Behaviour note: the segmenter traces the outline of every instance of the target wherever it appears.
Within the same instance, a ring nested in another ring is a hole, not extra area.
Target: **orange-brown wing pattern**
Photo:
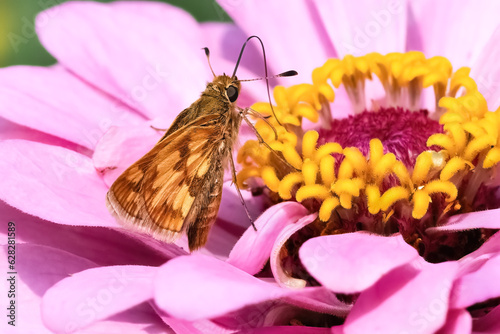
[[[223,174],[221,145],[225,145],[224,138],[224,128],[217,115],[201,117],[159,141],[153,149],[131,166],[115,181],[107,195],[107,206],[119,220],[159,239],[170,242],[183,230],[187,232],[191,249],[198,248],[204,244],[210,227],[215,219],[220,202]],[[200,236],[194,232],[199,228]]]

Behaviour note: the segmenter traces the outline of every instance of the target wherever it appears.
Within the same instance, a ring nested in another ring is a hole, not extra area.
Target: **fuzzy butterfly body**
[[[157,144],[144,156],[128,168],[112,185],[107,195],[107,205],[110,212],[121,222],[138,230],[152,235],[156,238],[170,243],[183,232],[187,233],[190,250],[198,249],[206,243],[210,229],[214,222],[220,205],[224,173],[224,169],[232,158],[232,149],[236,140],[241,121],[239,110],[235,103],[240,89],[240,83],[235,76],[220,75],[209,83],[199,99],[179,114],[171,126]]]

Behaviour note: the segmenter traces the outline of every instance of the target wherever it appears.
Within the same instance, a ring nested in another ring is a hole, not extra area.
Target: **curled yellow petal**
[[[363,174],[367,168],[367,163],[366,159],[362,153],[358,148],[352,147],[348,147],[343,150],[343,154],[345,155],[345,159],[349,161],[350,162],[353,169],[357,174]]]
[[[329,220],[333,211],[340,203],[338,198],[333,196],[332,196],[325,199],[322,204],[319,211],[319,216],[320,220],[325,222]]]
[[[344,193],[339,196],[340,204],[343,208],[347,209],[351,209],[352,207],[352,195],[345,193]]]
[[[413,195],[412,201],[413,203],[412,217],[416,219],[421,219],[426,213],[428,209],[431,199],[427,192],[421,190],[417,190]]]
[[[261,175],[263,180],[270,190],[274,192],[278,192],[279,190],[280,180],[279,180],[273,167],[269,166],[265,166],[262,168]]]
[[[467,165],[467,161],[459,157],[454,157],[448,161],[443,169],[440,174],[440,179],[443,181],[447,181],[450,179],[457,173],[461,170],[465,169]]]
[[[377,185],[369,184],[371,185],[367,185],[365,191],[367,198],[368,205],[368,209],[371,214],[377,214],[380,210],[380,196],[381,196],[379,187]]]
[[[312,185],[305,185],[299,188],[299,189],[296,194],[296,197],[297,201],[301,202],[306,199],[310,198],[314,198],[318,199],[323,200],[327,198],[331,195],[329,189],[322,185],[316,184]]]
[[[370,140],[369,147],[370,145],[370,156],[369,160],[371,165],[374,165],[378,163],[382,157],[384,153],[383,150],[383,145],[381,141],[377,138]]]
[[[393,167],[396,162],[396,158],[394,154],[390,153],[386,154],[385,154],[373,168],[373,172],[375,177],[378,181],[381,181],[388,173],[392,172]]]
[[[431,168],[433,164],[432,159],[432,153],[427,151],[422,153],[417,157],[416,161],[412,175],[412,181],[416,184],[420,184],[426,179]]]
[[[381,210],[386,211],[390,208],[389,207],[395,203],[400,200],[408,199],[410,195],[410,193],[408,189],[404,187],[398,186],[400,187],[393,187],[389,189],[383,193],[380,199],[380,206]]]
[[[500,148],[496,147],[495,147],[489,151],[486,156],[483,162],[483,168],[490,168],[494,166],[500,162]]]
[[[331,190],[337,194],[341,195],[342,194],[346,193],[351,195],[355,197],[359,196],[360,189],[363,184],[361,184],[355,179],[341,179],[343,180],[339,180],[332,185]]]
[[[323,184],[328,187],[335,181],[335,160],[332,156],[328,155],[328,156],[323,157],[320,162],[320,173]]]
[[[427,146],[429,147],[434,145],[437,146],[441,147],[451,153],[450,154],[450,155],[454,155],[457,150],[454,142],[452,138],[445,134],[437,133],[439,134],[434,134],[429,137],[427,141]]]
[[[302,146],[302,154],[304,158],[308,158],[312,159],[316,151],[317,139],[318,141],[319,136],[318,132],[313,130],[310,130],[305,133],[303,137]]]
[[[279,196],[284,199],[286,200],[291,198],[292,196],[291,192],[294,186],[299,183],[303,182],[303,177],[302,173],[298,172],[294,172],[285,176],[281,181],[279,187]]]
[[[260,176],[260,171],[258,168],[252,167],[247,167],[249,168],[244,168],[238,173],[237,178],[237,182],[238,188],[243,189],[247,189],[248,185],[244,182],[248,179],[252,177],[256,177]]]
[[[447,201],[452,201],[456,199],[458,192],[457,188],[456,188],[455,184],[449,181],[433,180],[424,186],[423,191],[427,192],[428,194],[441,193],[447,194],[448,198]]]
[[[302,159],[299,155],[295,149],[295,147],[287,145],[288,146],[285,146],[282,152],[284,157],[291,165],[297,169],[301,169],[302,167],[302,163],[303,163]]]
[[[315,155],[314,159],[318,162],[324,157],[332,154],[333,153],[342,153],[343,149],[340,144],[332,142],[324,144],[323,145],[319,147],[315,154]]]
[[[304,181],[306,185],[311,185],[316,183],[317,176],[318,170],[319,172],[319,167],[314,161],[307,159],[306,159],[302,167],[302,172],[304,177]]]
[[[482,152],[483,150],[490,149],[495,143],[495,142],[492,137],[486,136],[481,136],[483,137],[476,138],[470,141],[466,148],[464,153],[463,155],[464,159],[465,159],[472,162],[478,154]]]

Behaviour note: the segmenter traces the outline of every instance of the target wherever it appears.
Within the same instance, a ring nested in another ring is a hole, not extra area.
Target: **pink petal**
[[[433,333],[444,325],[448,309],[448,301],[453,280],[458,268],[457,262],[446,262],[438,264],[432,264],[422,263],[423,267],[419,270],[409,264],[393,270],[383,277],[374,285],[360,295],[346,321],[344,327],[345,333],[403,333],[409,331],[416,333]]]
[[[10,121],[4,118],[0,117],[0,140],[13,139],[22,139],[39,142],[51,145],[59,146],[80,152],[86,155],[90,155],[91,151],[74,143],[65,140],[51,135],[46,133],[35,130],[18,124]]]
[[[406,1],[393,1],[385,2],[365,0],[359,1],[325,1],[313,2],[330,39],[333,43],[339,58],[349,55],[361,56],[373,52],[379,52],[383,54],[390,52],[404,52],[406,41],[406,24],[407,18]],[[365,89],[366,108],[370,109],[374,101],[382,100],[386,93],[377,78],[375,81],[367,81]],[[336,118],[344,114],[346,110],[353,110],[351,105],[347,108],[339,108],[338,102],[347,100],[345,90],[336,90],[336,96],[333,108],[337,109],[332,111]],[[359,113],[363,110],[355,110]]]
[[[295,202],[285,202],[273,206],[264,212],[255,222],[257,232],[250,226],[237,242],[229,255],[227,262],[232,265],[252,275],[256,274],[262,269],[269,259],[273,245],[276,239],[285,226],[293,224],[300,218],[304,216],[308,213],[306,208]]]
[[[477,61],[473,65],[471,71],[471,76],[475,81],[477,83],[479,92],[484,96],[488,104],[489,110],[496,110],[500,105],[500,86],[498,79],[500,76],[500,66],[497,60],[500,58],[500,28],[497,28],[482,51]]]
[[[486,315],[478,319],[474,319],[473,326],[474,333],[483,333],[494,334],[500,332],[500,321],[497,320],[500,318],[500,306],[497,306]]]
[[[3,333],[51,333],[42,323],[40,308],[41,297],[47,289],[58,281],[76,272],[96,266],[92,262],[66,252],[48,247],[35,245],[22,244],[18,243],[15,248],[16,254],[15,271],[18,275],[5,274],[3,279],[5,283],[10,276],[15,276],[16,285],[16,302],[17,312],[15,327],[6,324],[8,318],[4,314],[4,320],[0,323],[0,331]],[[3,285],[5,293],[5,297],[0,299],[0,306],[3,310],[7,310],[7,305],[11,299],[7,297],[7,284]],[[7,246],[4,246],[0,254],[0,259],[4,265],[8,263],[8,251]],[[7,266],[2,266],[5,269],[4,274],[7,270]]]
[[[465,308],[477,303],[485,301],[492,298],[496,298],[500,296],[500,286],[498,283],[500,280],[500,254],[484,262],[482,266],[473,272],[467,274],[459,278],[455,283],[451,300],[451,307],[458,308]]]
[[[452,3],[446,2],[438,2],[430,0],[409,1],[410,7],[408,41],[407,50],[421,50],[428,56],[444,56],[450,60],[454,69],[464,66],[470,66],[477,58],[499,23],[497,14],[500,10],[500,2],[494,0],[478,2],[467,0],[459,0]]]
[[[306,287],[301,289],[284,289],[288,291],[287,296],[281,298],[284,302],[316,312],[323,314],[330,314],[345,318],[350,310],[351,309],[351,305],[346,304],[338,299],[334,293],[323,287]]]
[[[150,333],[158,333],[175,334],[175,332],[173,331],[164,324],[148,303],[144,303],[128,310],[104,320],[94,323],[88,327],[78,330],[77,334],[93,334],[100,333],[105,334],[118,333],[135,333],[139,334]]]
[[[204,54],[200,48],[204,46],[200,39],[199,26],[189,14],[176,7],[160,3],[148,2],[101,4],[94,2],[72,2],[54,7],[43,12],[37,17],[37,31],[42,43],[59,61],[63,65],[84,79],[129,105],[151,118],[157,115],[167,115],[171,119],[197,99],[204,88],[204,80],[211,77]]]
[[[359,56],[367,54],[371,52],[379,52],[383,54],[390,52],[404,52],[406,41],[406,1],[399,1],[388,2],[364,0],[348,2],[350,1],[325,1],[315,2],[316,8],[340,58],[348,54]]]
[[[311,311],[298,306],[289,304],[283,300],[272,300],[249,306],[214,319],[212,321],[222,326],[228,330],[250,330],[263,327],[286,326],[293,324],[305,323],[309,326],[323,326],[327,323],[331,322],[333,318],[331,314],[319,312]],[[330,301],[339,305],[343,310],[342,314],[339,313],[338,316],[344,318],[348,312],[349,308],[345,304],[341,306],[339,300]],[[328,290],[324,289],[319,293],[324,293],[328,294]]]
[[[207,242],[202,249],[197,250],[197,254],[198,253],[214,257],[224,261],[227,260],[229,254],[231,249],[238,240],[238,235],[233,232],[239,230],[235,225],[230,222],[228,222],[217,219],[213,227],[211,228],[209,237]],[[189,249],[186,242],[186,250]]]
[[[220,334],[230,333],[233,331],[229,331],[225,328],[209,320],[201,320],[193,322],[188,321],[166,316],[162,316],[163,321],[171,328],[177,333],[188,334],[200,334],[209,333]]]
[[[250,227],[250,222],[242,204],[235,185],[230,181],[224,183],[221,205],[218,214],[218,219],[224,220],[235,224],[239,234],[238,237],[240,237],[246,229]],[[241,192],[250,214],[253,219],[256,220],[256,224],[260,224],[259,220],[262,218],[258,216],[267,208],[269,199],[264,195],[255,196],[249,191],[242,190]]]
[[[48,290],[45,294],[42,301],[42,314],[44,322],[48,328],[56,332],[73,331],[87,326],[95,322],[128,309],[153,297],[152,281],[157,269],[156,267],[134,266],[114,266],[108,267],[96,268],[82,271],[62,280]]]
[[[459,260],[459,262],[466,263],[472,260],[472,261],[477,259],[486,258],[486,259],[500,254],[500,232],[497,232],[487,240],[480,248],[473,252],[467,255],[463,258]]]
[[[241,334],[275,334],[273,333],[282,334],[328,334],[332,331],[328,328],[324,328],[300,326],[275,326],[273,327],[267,327],[250,330],[245,330],[236,333]]]
[[[273,329],[277,327],[268,327],[273,325],[278,318],[285,322],[276,321],[280,323],[274,326],[287,325],[293,319],[302,319],[304,315],[310,315],[309,320],[314,319],[320,321],[325,319],[320,314],[309,311],[278,301],[271,301],[248,307],[212,320],[206,320],[188,321],[179,319],[165,315],[160,312],[163,321],[171,327],[176,333],[189,334],[219,333],[223,334],[228,333],[250,333],[261,328],[261,327]],[[328,328],[323,329],[329,332]],[[289,326],[286,328],[293,328]],[[303,327],[298,328],[307,329]]]
[[[472,327],[472,318],[470,314],[467,310],[461,309],[454,310],[449,310],[445,325],[435,334],[466,334],[471,333]]]
[[[155,305],[153,305],[157,313],[166,324],[176,332],[174,333],[190,334],[219,333],[223,334],[232,333],[239,328],[233,328],[229,327],[222,323],[219,318],[212,320],[203,319],[195,321],[189,321],[169,316]],[[232,316],[227,316],[234,321],[235,317]]]
[[[230,182],[226,182],[223,187],[222,199],[216,222],[211,230],[207,245],[200,251],[204,254],[209,254],[223,260],[228,260],[231,251],[240,239],[245,230],[254,228],[249,227],[251,223],[247,215],[236,190],[235,185]],[[242,191],[242,195],[251,217],[255,218],[266,209],[267,198],[264,196],[253,196],[249,191]]]
[[[285,291],[270,284],[263,282],[252,276],[234,267],[212,258],[200,255],[194,255],[187,257],[180,257],[172,260],[160,268],[155,285],[155,299],[158,306],[167,313],[177,318],[193,321],[200,319],[212,318],[243,307],[247,305],[281,297]]]
[[[350,294],[360,292],[375,284],[380,278],[395,268],[410,262],[418,257],[417,251],[406,243],[400,234],[390,237],[385,237],[362,232],[337,235],[321,236],[306,241],[302,246],[299,253],[301,261],[310,274],[324,286],[335,292]]]
[[[317,12],[312,4],[303,0],[290,2],[285,0],[275,1],[261,1],[243,2],[219,1],[220,5],[233,19],[237,25],[245,31],[247,35],[258,35],[262,40],[265,46],[268,63],[273,73],[277,73],[293,69],[299,72],[297,77],[285,78],[279,81],[287,85],[299,83],[310,82],[312,70],[325,62],[327,58],[335,56],[335,52]],[[284,33],[288,36],[294,36],[290,39],[286,39]],[[259,49],[258,41],[253,41],[257,47]]]
[[[117,265],[132,264],[157,266],[176,256],[187,254],[171,244],[161,243],[161,248],[152,241],[143,242],[136,234],[133,237],[112,229],[100,227],[60,225],[28,215],[0,201],[0,233],[7,241],[8,222],[13,221],[16,225],[16,241],[21,242],[47,246],[71,253],[101,265]]]
[[[457,277],[462,277],[468,274],[473,273],[480,269],[486,262],[495,257],[500,256],[500,233],[498,232],[492,236],[485,242],[478,249],[458,260],[460,267],[458,272]]]
[[[294,289],[303,288],[307,284],[305,280],[294,278],[288,275],[284,270],[281,263],[281,254],[282,248],[286,242],[293,234],[314,221],[317,217],[317,213],[303,217],[294,224],[290,224],[284,227],[280,232],[274,243],[270,256],[270,265],[274,276],[278,284],[283,287]]]
[[[76,152],[59,147],[21,140],[10,140],[0,142],[0,172],[2,176],[0,183],[0,198],[10,205],[37,217],[62,224],[75,225],[117,227],[118,225],[108,212],[105,205],[105,195],[108,189],[97,174],[89,158]]]
[[[333,314],[345,314],[348,309],[346,305],[339,302],[333,295],[323,288],[308,288],[298,291],[282,289],[273,284],[267,283],[244,272],[224,262],[211,257],[196,254],[194,255],[175,258],[161,267],[155,280],[155,301],[159,307],[173,317],[190,321],[215,318],[246,307],[283,298],[288,303],[319,312]]]
[[[331,334],[342,334],[346,333],[344,331],[344,325],[339,325],[341,326],[335,326],[331,328]]]
[[[162,136],[160,132],[154,130],[148,124],[144,123],[142,125],[125,127],[111,127],[104,135],[97,144],[93,157],[93,162],[95,167],[103,177],[105,182],[108,187],[131,165],[152,149]]]
[[[7,67],[0,70],[0,116],[19,124],[59,137],[92,150],[101,136],[112,124],[119,125],[130,124],[141,121],[141,117],[126,107],[87,85],[68,72],[57,68],[51,68],[24,66]]]
[[[500,229],[500,221],[498,218],[500,213],[500,209],[493,209],[489,210],[467,213],[465,214],[455,215],[449,218],[446,224],[438,227],[433,227],[426,230],[426,232],[431,233],[442,231],[462,231],[466,230],[482,228],[491,229]]]

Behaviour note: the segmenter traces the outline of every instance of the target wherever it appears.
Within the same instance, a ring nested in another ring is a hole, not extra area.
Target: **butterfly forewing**
[[[205,243],[210,228],[214,221],[220,204],[223,174],[224,131],[224,127],[219,115],[203,116],[162,138],[151,151],[131,166],[114,182],[107,196],[108,209],[120,220],[135,228],[151,234],[159,239],[170,242],[182,231],[187,231],[190,249],[196,249]]]

